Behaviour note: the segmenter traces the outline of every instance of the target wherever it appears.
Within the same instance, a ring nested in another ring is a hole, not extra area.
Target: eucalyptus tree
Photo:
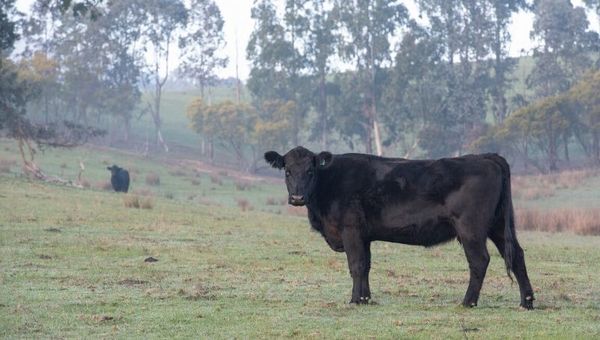
[[[343,39],[339,44],[339,52],[343,60],[354,65],[356,74],[359,80],[358,92],[362,99],[363,118],[361,122],[364,130],[363,141],[367,153],[373,153],[373,141],[375,145],[375,150],[380,156],[383,152],[381,142],[379,120],[377,110],[377,102],[381,96],[376,83],[377,73],[381,72],[382,68],[391,65],[391,38],[405,23],[408,17],[407,9],[398,1],[371,0],[367,1],[361,0],[342,1],[335,0],[334,9],[342,27],[342,35]]]
[[[589,30],[589,23],[584,8],[573,6],[570,1],[562,0],[544,0],[535,2],[533,10],[535,16],[531,36],[535,41],[534,55],[535,65],[527,80],[528,85],[535,89],[536,97],[543,97],[555,95],[568,89],[575,80],[591,67],[590,53],[594,48],[598,49],[598,34]]]
[[[11,123],[20,118],[24,113],[25,100],[22,85],[19,83],[16,70],[16,66],[10,60],[5,59],[12,50],[15,42],[19,37],[16,17],[17,13],[14,0],[0,0],[0,129],[12,124]]]
[[[190,79],[200,87],[202,99],[204,96],[204,91],[207,86],[216,79],[215,70],[227,66],[228,58],[220,55],[221,49],[225,48],[225,42],[223,34],[223,28],[224,22],[219,8],[213,0],[192,0],[188,14],[189,18],[187,28],[187,33],[181,38],[179,44],[182,51],[180,69],[184,77]]]
[[[177,40],[181,30],[186,25],[188,12],[186,8],[181,0],[137,0],[143,5],[146,18],[142,31],[142,40],[148,44],[152,58],[152,61],[148,68],[153,87],[153,102],[150,106],[150,111],[155,128],[156,143],[166,152],[170,151],[162,133],[161,102],[162,100],[163,88],[169,77],[169,59],[171,56],[173,45]]]
[[[322,150],[327,150],[329,146],[330,133],[333,127],[330,121],[332,116],[328,111],[328,97],[332,95],[336,88],[334,84],[327,81],[327,76],[333,71],[332,64],[332,60],[335,55],[339,37],[337,33],[338,25],[333,11],[329,8],[333,2],[326,0],[311,0],[308,5],[307,10],[307,21],[308,31],[305,37],[305,55],[308,68],[313,80],[311,100],[319,118],[313,128],[313,136],[317,136],[321,144]]]
[[[282,110],[288,114],[292,115],[288,117],[269,117],[274,112],[282,112],[278,109],[262,110],[266,106],[272,107],[276,102],[286,106],[289,101],[296,102],[296,90],[292,86],[293,72],[297,72],[298,54],[291,39],[288,39],[286,28],[277,13],[277,9],[272,0],[260,0],[255,2],[251,12],[252,18],[255,22],[255,26],[251,34],[247,47],[247,56],[251,64],[251,68],[247,86],[253,97],[254,105],[259,109],[258,114],[262,120],[277,119],[287,119],[291,124],[285,124],[290,128],[288,136],[292,135],[292,142],[298,145],[300,128],[295,105],[293,113],[289,110]]]
[[[492,111],[494,115],[496,123],[502,122],[508,113],[508,105],[506,95],[507,90],[510,86],[511,82],[508,78],[516,63],[514,59],[508,57],[509,47],[511,40],[511,35],[509,29],[512,19],[513,14],[517,12],[528,8],[527,0],[488,0],[492,7],[492,28],[493,32],[491,36],[492,41],[491,46],[491,50],[493,54],[493,72],[491,88],[492,104]]]

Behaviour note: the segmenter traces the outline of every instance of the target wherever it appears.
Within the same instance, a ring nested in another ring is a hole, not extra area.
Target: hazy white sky
[[[240,78],[245,79],[248,77],[250,66],[245,57],[246,48],[250,34],[254,27],[254,23],[250,17],[250,11],[254,0],[215,0],[221,10],[225,22],[224,31],[227,44],[224,52],[229,58],[230,62],[226,68],[218,72],[219,77],[235,77],[236,53],[236,39],[237,41],[238,61]],[[511,27],[512,42],[510,48],[510,54],[514,56],[520,55],[522,50],[529,52],[532,46],[529,34],[532,28],[532,14],[523,12],[515,15]],[[27,12],[29,7],[33,0],[18,0],[17,5],[21,11]],[[416,10],[411,0],[404,1],[412,12]],[[592,18],[591,23],[594,30],[599,31],[598,25],[598,21]],[[175,55],[171,58],[173,67],[177,65],[177,51],[175,51]],[[582,6],[582,0],[573,0],[574,6]],[[279,1],[283,4],[283,0]]]

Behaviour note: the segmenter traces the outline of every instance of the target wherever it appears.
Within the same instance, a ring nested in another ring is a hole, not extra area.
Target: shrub
[[[141,197],[137,195],[131,194],[127,194],[123,196],[123,202],[124,206],[128,208],[145,209],[152,209],[154,205],[153,200],[152,198],[147,196],[145,197]]]
[[[210,177],[211,183],[219,185],[223,185],[223,183],[221,177],[217,175],[213,174]]]
[[[194,179],[190,179],[192,180],[190,181],[192,185],[197,186],[201,184],[200,180],[199,180],[195,178],[192,178]]]
[[[174,198],[174,194],[170,192],[168,192],[164,194],[165,198],[169,199],[173,199]]]
[[[135,195],[127,194],[123,196],[123,203],[125,207],[130,208],[140,208],[140,203],[139,196]]]
[[[140,208],[143,209],[153,209],[154,205],[153,198],[151,197],[145,197],[141,199],[140,200]]]
[[[253,210],[253,208],[250,204],[248,200],[244,198],[239,198],[236,200],[239,208],[243,211]]]
[[[160,178],[158,174],[153,172],[151,172],[146,175],[145,180],[146,184],[154,186],[156,186],[160,185]]]

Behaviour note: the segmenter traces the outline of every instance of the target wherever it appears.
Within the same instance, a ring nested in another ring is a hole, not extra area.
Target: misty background
[[[437,158],[476,152],[500,152],[521,172],[544,172],[600,164],[600,78],[599,1],[546,0],[542,1],[444,0],[388,1],[210,1],[124,0],[120,1],[2,0],[2,126],[8,137],[58,147],[89,143],[133,150],[147,155],[158,154],[196,159],[249,172],[265,171],[261,154],[272,149],[284,152],[295,145],[305,145],[314,150],[351,151],[412,158]]]

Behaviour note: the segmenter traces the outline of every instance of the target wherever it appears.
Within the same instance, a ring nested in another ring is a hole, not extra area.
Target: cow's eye
[[[313,175],[313,171],[312,170],[308,170],[307,173],[310,177],[311,176]]]
[[[286,177],[288,177],[292,174],[291,173],[288,169],[285,173]]]

